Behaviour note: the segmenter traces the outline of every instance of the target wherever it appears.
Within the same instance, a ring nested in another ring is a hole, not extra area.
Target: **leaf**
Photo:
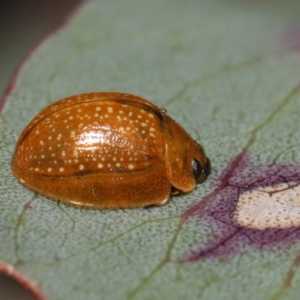
[[[295,1],[282,2],[192,1],[166,0],[113,2],[105,0],[87,2],[64,28],[48,39],[26,61],[5,104],[1,117],[0,130],[1,165],[0,258],[16,267],[19,271],[35,281],[50,299],[291,299],[296,299],[299,292],[299,224],[283,226],[279,218],[280,227],[267,227],[267,218],[260,229],[255,224],[260,209],[246,209],[253,203],[249,197],[263,191],[272,201],[274,192],[282,200],[289,197],[288,210],[299,206],[298,186],[300,181],[299,157],[300,48],[298,12],[300,4]],[[166,109],[193,137],[203,145],[212,163],[212,172],[208,180],[191,193],[174,199],[161,208],[103,211],[79,209],[55,203],[21,186],[11,174],[10,159],[18,136],[27,123],[44,107],[57,100],[70,95],[90,91],[120,91],[139,95]],[[255,219],[251,226],[244,219],[248,217]],[[267,208],[272,213],[273,202],[268,202]],[[289,196],[284,192],[292,189],[295,193]],[[277,211],[271,224],[276,224]]]

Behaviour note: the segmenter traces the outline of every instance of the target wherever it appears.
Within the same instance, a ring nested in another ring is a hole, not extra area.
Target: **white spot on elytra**
[[[111,107],[107,107],[107,111],[110,113],[113,113],[113,108]]]
[[[147,125],[148,124],[144,122],[142,123],[141,124],[142,127],[146,127]]]
[[[128,167],[130,170],[134,169],[134,165],[133,164],[129,164]]]
[[[84,165],[81,164],[79,167],[80,170],[83,170],[84,169]]]
[[[102,163],[98,163],[98,168],[103,168],[103,164]]]
[[[49,167],[47,170],[49,171],[47,172],[51,172],[52,170],[53,169]]]
[[[63,166],[62,168],[61,166],[59,169],[60,172],[63,172],[64,170]]]

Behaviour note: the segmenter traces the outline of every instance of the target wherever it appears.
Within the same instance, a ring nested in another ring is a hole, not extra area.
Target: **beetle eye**
[[[192,162],[192,167],[195,179],[198,180],[200,176],[202,173],[203,169],[199,161],[195,159],[193,159]]]

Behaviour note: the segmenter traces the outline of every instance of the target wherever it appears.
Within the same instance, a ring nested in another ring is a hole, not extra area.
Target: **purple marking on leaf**
[[[214,235],[208,244],[197,248],[185,257],[181,262],[191,262],[205,259],[211,257],[226,256],[230,256],[236,253],[241,253],[241,249],[249,246],[261,249],[279,243],[291,243],[300,239],[300,227],[274,228],[258,229],[241,226],[233,217],[239,197],[246,192],[252,191],[266,187],[273,187],[279,184],[293,182],[296,184],[300,184],[300,166],[268,165],[253,165],[249,159],[247,153],[242,153],[233,161],[223,173],[220,178],[219,183],[215,190],[195,205],[182,214],[182,223],[191,218],[199,218],[213,228]],[[274,192],[266,193],[267,194],[273,195]]]
[[[289,48],[293,49],[295,51],[300,51],[300,26],[296,26],[287,30],[283,35],[280,40],[280,44],[281,43],[285,45]]]
[[[30,203],[26,203],[24,206],[24,210],[28,211],[27,210],[29,211],[34,209],[34,206],[31,205],[31,201]]]

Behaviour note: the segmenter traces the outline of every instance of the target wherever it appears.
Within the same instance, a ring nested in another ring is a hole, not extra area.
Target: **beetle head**
[[[210,162],[201,146],[194,140],[191,137],[179,124],[168,116],[165,114],[166,130],[166,142],[167,160],[170,172],[170,181],[173,187],[172,193],[189,192],[193,190],[197,184],[205,180],[210,170]]]

